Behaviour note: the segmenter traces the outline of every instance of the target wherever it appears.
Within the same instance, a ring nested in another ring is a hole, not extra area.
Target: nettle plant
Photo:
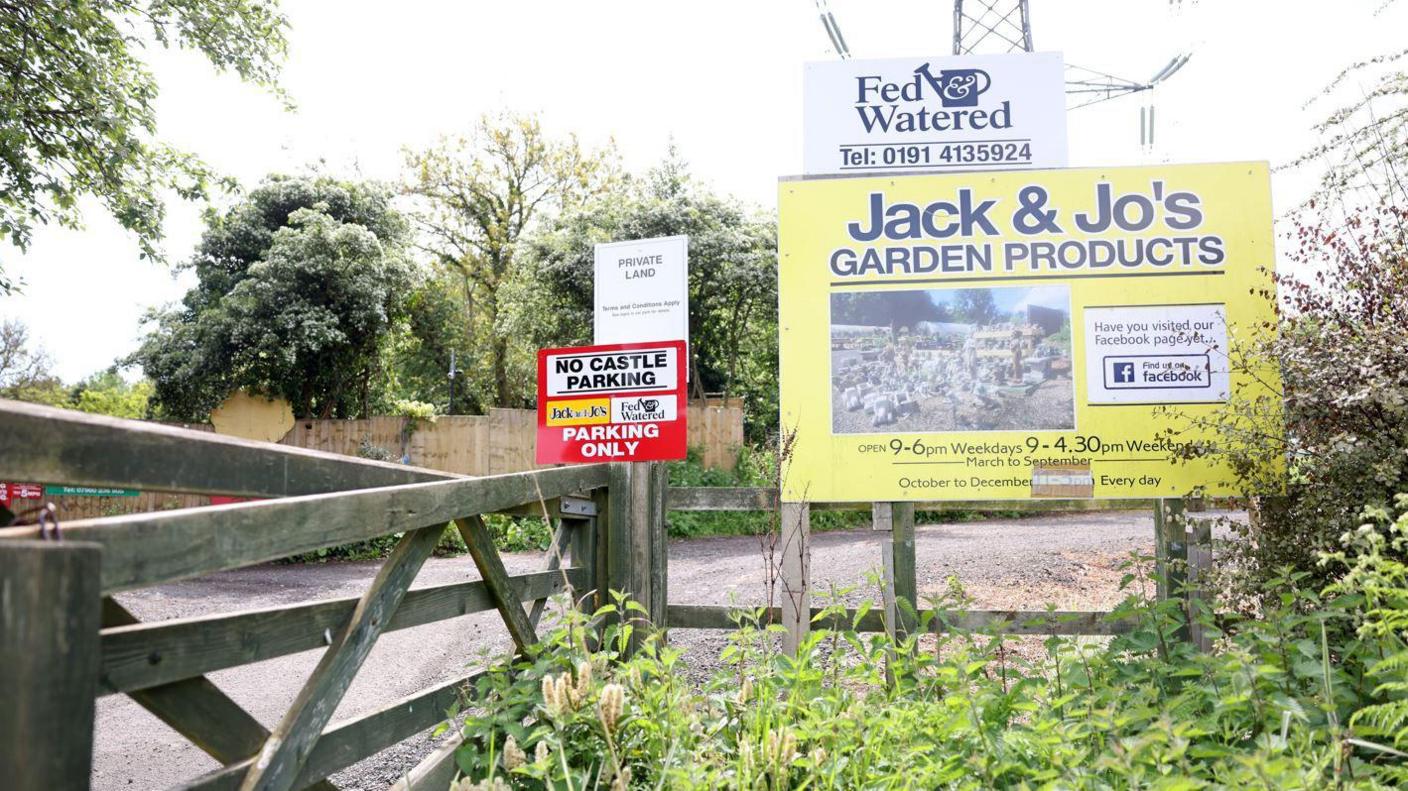
[[[1305,572],[1291,570],[1270,580],[1262,619],[1241,621],[1196,614],[1216,639],[1215,651],[1203,654],[1178,637],[1183,617],[1178,603],[1131,595],[1110,617],[1129,620],[1132,629],[1107,641],[1052,636],[1037,660],[1022,660],[1003,634],[938,630],[927,610],[912,634],[900,640],[855,631],[869,604],[851,614],[840,604],[825,608],[794,659],[777,651],[777,627],[761,624],[762,610],[742,611],[710,681],[688,682],[681,653],[652,632],[633,656],[625,656],[634,630],[645,628],[643,607],[620,596],[592,615],[566,610],[541,645],[521,657],[494,665],[478,682],[456,759],[462,775],[455,789],[603,789],[1078,788],[1391,788],[1408,781],[1408,567],[1393,557],[1408,541],[1408,498],[1394,511],[1375,509],[1322,562],[1344,573],[1323,595],[1307,587]],[[1131,557],[1125,583],[1143,592],[1148,558]],[[933,609],[960,612],[968,603],[954,582]]]

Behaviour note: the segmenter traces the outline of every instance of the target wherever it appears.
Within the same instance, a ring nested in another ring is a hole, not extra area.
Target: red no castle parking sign
[[[616,461],[656,461],[684,459],[687,451],[685,342],[667,341],[539,350],[538,359],[537,462],[541,464]]]

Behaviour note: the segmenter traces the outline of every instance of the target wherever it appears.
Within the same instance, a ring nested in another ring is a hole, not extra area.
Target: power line
[[[833,14],[829,9],[827,0],[814,0],[823,26],[827,33],[838,56],[843,60],[850,59],[851,54]]]

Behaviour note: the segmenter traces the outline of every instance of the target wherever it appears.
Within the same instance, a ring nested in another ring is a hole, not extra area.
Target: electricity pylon
[[[953,55],[973,54],[980,51],[997,52],[1033,52],[1028,0],[954,0]],[[1133,80],[1072,64],[1067,64],[1066,89],[1072,109],[1151,89],[1182,68],[1189,60],[1191,53],[1182,53],[1175,56],[1148,80]]]
[[[954,0],[953,55],[960,55],[984,52],[1034,52],[1028,0]],[[1182,53],[1175,56],[1148,80],[1129,79],[1073,64],[1067,64],[1066,91],[1071,109],[1083,107],[1125,95],[1149,90],[1170,77],[1188,63],[1191,53]],[[839,57],[849,59],[851,54],[835,18],[825,0],[814,0],[824,27]]]

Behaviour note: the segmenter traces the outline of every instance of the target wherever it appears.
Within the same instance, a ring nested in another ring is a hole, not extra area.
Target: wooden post
[[[591,602],[593,612],[609,602],[609,555],[611,512],[612,504],[611,489],[609,485],[592,492],[592,499],[596,508],[596,516],[593,520],[590,541],[580,544],[574,543],[574,551],[591,552],[590,557],[583,557],[583,563],[590,565],[591,588],[594,592]],[[614,483],[614,476],[609,476],[609,481]]]
[[[666,520],[666,505],[668,494],[668,468],[664,463],[657,462],[650,464],[650,479],[648,509],[648,517],[650,541],[649,568],[650,613],[652,623],[657,630],[668,630],[668,528]]]
[[[632,512],[631,501],[635,493],[635,468],[630,463],[612,463],[610,467],[606,533],[605,562],[605,590],[633,594],[632,587],[633,582],[630,565],[632,558],[630,551],[631,523]]]
[[[905,502],[877,502],[872,505],[872,529],[882,532],[880,542],[883,567],[882,594],[886,615],[886,628],[892,638],[901,639],[915,628],[913,612],[917,613],[917,587],[914,540],[914,504]]]
[[[1206,610],[1211,597],[1206,589],[1206,579],[1212,568],[1213,558],[1211,529],[1212,521],[1205,519],[1189,520],[1188,571],[1188,609],[1190,638],[1196,647],[1203,652],[1211,652],[1212,636],[1205,631],[1203,619],[1209,615]]]
[[[101,549],[97,544],[18,540],[0,542],[0,702],[0,767],[4,767],[4,786],[19,789],[89,789],[91,771],[95,701],[100,658],[101,590]]]
[[[632,619],[636,628],[632,638],[632,651],[638,647],[651,629],[664,627],[666,620],[666,577],[667,569],[664,516],[666,485],[666,467],[655,462],[612,463],[610,474],[610,491],[608,496],[607,559],[607,576],[610,589],[624,593],[647,610],[647,619]]]
[[[1187,579],[1188,548],[1183,500],[1171,498],[1157,500],[1155,507],[1157,598],[1160,602],[1184,595]],[[1188,640],[1187,620],[1174,635],[1175,639]]]
[[[890,638],[897,639],[897,614],[899,609],[896,604],[896,594],[893,539],[894,504],[889,502],[874,502],[872,506],[872,530],[880,533],[880,551],[882,562],[881,598],[885,616],[885,629]]]
[[[778,577],[782,624],[787,630],[783,637],[783,649],[787,654],[795,656],[801,643],[809,632],[810,620],[810,597],[809,504],[783,502],[780,507],[779,546],[779,573]]]
[[[918,609],[914,532],[915,524],[915,509],[913,503],[892,503],[892,526],[890,538],[890,550],[886,556],[893,583],[893,591],[896,602],[895,622],[898,636],[901,640],[917,626],[915,619]]]

